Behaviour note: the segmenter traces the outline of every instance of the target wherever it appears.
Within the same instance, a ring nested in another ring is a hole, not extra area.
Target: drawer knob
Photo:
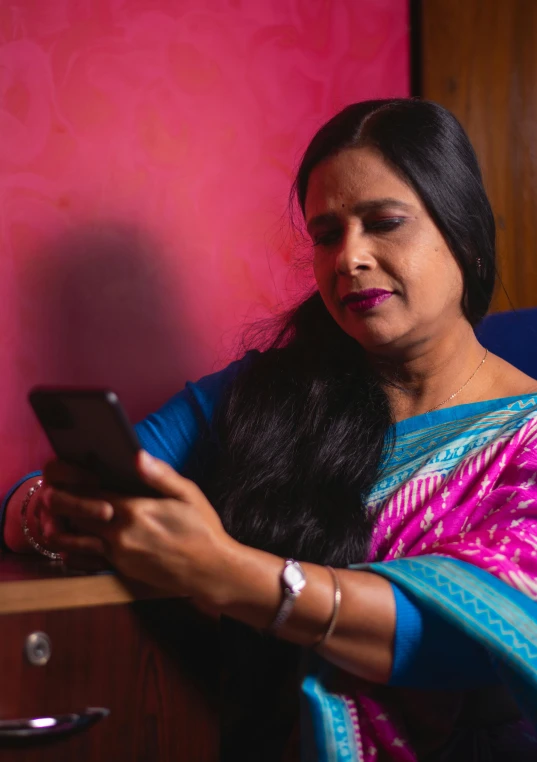
[[[52,650],[50,638],[46,633],[37,631],[30,634],[26,639],[24,646],[24,652],[29,663],[35,666],[43,666],[47,664],[50,659]]]

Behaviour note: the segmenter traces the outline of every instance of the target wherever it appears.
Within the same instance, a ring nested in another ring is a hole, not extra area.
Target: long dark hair
[[[316,291],[286,317],[269,349],[252,356],[228,390],[217,418],[218,457],[207,490],[229,533],[241,542],[281,555],[340,567],[363,560],[367,555],[373,518],[365,508],[368,494],[380,473],[383,455],[389,446],[392,417],[386,393],[360,345],[334,322]],[[351,147],[374,146],[399,175],[416,191],[461,267],[464,279],[463,310],[470,323],[474,326],[487,312],[495,281],[495,225],[475,154],[462,126],[450,112],[435,103],[411,99],[370,100],[346,107],[316,133],[303,157],[292,189],[303,212],[311,170],[325,159]]]

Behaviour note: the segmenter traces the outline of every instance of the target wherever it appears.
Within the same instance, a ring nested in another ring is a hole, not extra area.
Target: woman
[[[137,463],[143,479],[166,497],[158,499],[92,495],[79,497],[84,477],[64,464],[51,462],[45,470],[46,488],[32,492],[35,477],[16,487],[7,501],[5,541],[14,550],[43,546],[67,553],[101,553],[123,574],[193,599],[198,606],[303,647],[308,656],[302,688],[305,707],[302,743],[305,760],[395,760],[536,759],[537,747],[519,709],[532,717],[537,686],[537,627],[533,621],[537,591],[537,382],[483,349],[472,330],[489,306],[495,279],[494,222],[474,153],[457,119],[437,104],[410,99],[361,102],[345,109],[318,131],[303,157],[294,188],[313,246],[313,266],[318,290],[291,314],[269,347],[190,387],[137,427],[144,448]]]

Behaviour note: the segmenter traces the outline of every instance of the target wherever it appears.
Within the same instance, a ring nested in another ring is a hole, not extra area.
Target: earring
[[[478,274],[478,275],[482,275],[482,258],[480,257],[479,256],[476,260],[476,266]]]

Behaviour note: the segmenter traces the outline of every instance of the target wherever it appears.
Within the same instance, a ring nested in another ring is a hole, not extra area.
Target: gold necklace
[[[487,359],[488,349],[486,349],[485,354],[483,358],[477,367],[472,374],[464,384],[454,393],[442,402],[426,411],[425,414],[431,413],[444,405],[450,401],[460,393],[470,382],[473,379]]]

